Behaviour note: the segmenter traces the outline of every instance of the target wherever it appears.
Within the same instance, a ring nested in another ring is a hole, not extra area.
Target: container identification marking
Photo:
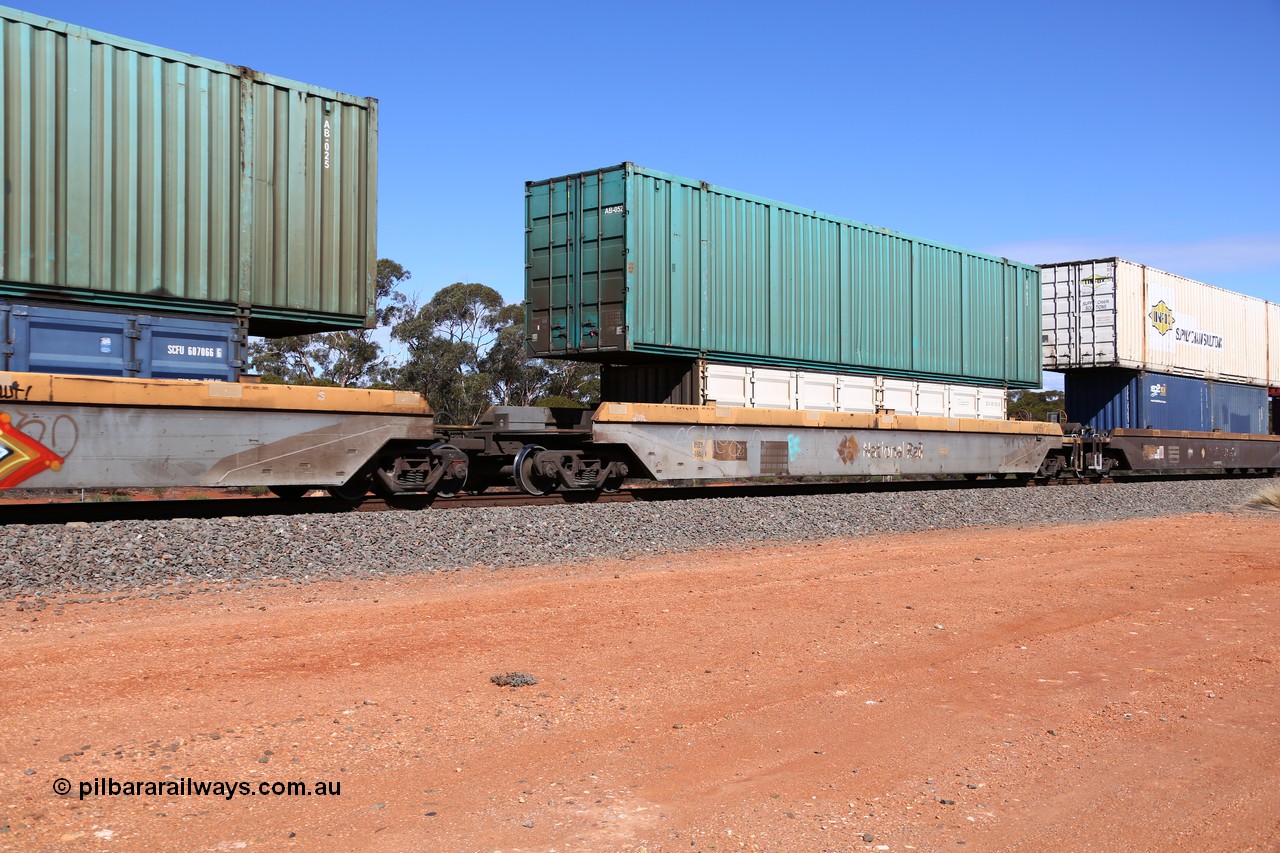
[[[204,357],[211,358],[222,358],[223,354],[223,348],[219,347],[171,344],[167,346],[167,355],[186,356]]]
[[[624,212],[624,205],[619,204],[617,205],[613,205],[603,208],[602,213],[605,215],[616,214],[620,214]]]
[[[325,118],[323,125],[323,168],[327,170],[331,168],[331,127],[329,119]]]

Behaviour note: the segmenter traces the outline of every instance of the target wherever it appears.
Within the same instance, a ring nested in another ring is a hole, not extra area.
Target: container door
[[[622,169],[587,173],[527,188],[528,270],[526,298],[529,306],[529,344],[534,355],[559,355],[624,349],[626,342],[625,296],[626,175]]]
[[[583,176],[579,239],[581,263],[579,270],[580,291],[578,332],[580,349],[620,350],[625,348],[627,327],[625,305],[626,180],[623,170]]]
[[[139,367],[138,375],[147,378],[180,379],[200,379],[236,381],[243,365],[243,335],[235,322],[221,322],[142,315],[136,318],[137,337],[135,351]]]
[[[530,354],[539,357],[562,355],[569,349],[570,303],[566,229],[568,225],[568,201],[573,190],[572,181],[528,186],[526,193],[526,333]]]
[[[1114,261],[1104,261],[1063,264],[1046,267],[1042,270],[1042,329],[1043,367],[1053,370],[1062,370],[1074,368],[1110,366],[1117,363],[1117,347],[1116,274]]]
[[[13,305],[11,311],[9,344],[13,349],[8,368],[14,371],[87,375],[136,376],[138,367],[132,356],[132,318],[124,314],[86,312],[40,306]]]

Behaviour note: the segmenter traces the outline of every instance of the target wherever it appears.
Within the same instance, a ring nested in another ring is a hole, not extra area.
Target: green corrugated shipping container
[[[376,287],[377,102],[359,98],[152,46],[0,7],[0,182],[0,296],[62,300],[89,305],[220,316],[248,315],[251,332],[265,336],[371,325]]]
[[[526,331],[532,355],[624,364],[685,356],[802,369],[845,371],[1022,388],[1040,387],[1040,280],[1036,267],[959,249],[624,163],[619,166],[526,184]]]

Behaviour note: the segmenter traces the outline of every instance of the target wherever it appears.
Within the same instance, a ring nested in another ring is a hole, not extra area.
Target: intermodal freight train
[[[627,478],[688,481],[815,476],[1096,476],[1118,471],[1280,471],[1280,443],[1265,427],[1268,389],[1279,386],[1280,342],[1266,341],[1273,306],[1241,304],[1242,317],[1219,315],[1214,301],[1117,258],[1041,269],[626,164],[526,184],[526,334],[530,355],[600,363],[604,401],[594,412],[495,406],[476,427],[437,424],[424,398],[409,392],[260,385],[243,376],[244,338],[358,327],[373,317],[377,103],[0,8],[0,43],[15,47],[0,68],[1,114],[33,131],[7,137],[0,163],[5,231],[0,242],[0,488],[266,487],[287,498],[318,488],[354,502],[368,495],[444,495],[508,485],[527,493],[616,490]],[[1069,372],[1068,390],[1092,407],[1068,424],[1007,420],[1005,389],[1039,387],[1042,364]],[[1143,408],[1087,379],[1097,370],[1122,371],[1106,380],[1121,389],[1160,384],[1150,376],[1225,385],[1190,404]],[[1131,341],[1131,301],[1157,332]],[[1262,367],[1255,338],[1240,342],[1255,325],[1264,330]]]

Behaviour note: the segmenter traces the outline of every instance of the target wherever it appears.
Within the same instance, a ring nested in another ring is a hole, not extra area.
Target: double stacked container
[[[532,356],[596,361],[616,365],[650,365],[679,359],[795,371],[853,374],[948,384],[1020,388],[1039,388],[1040,286],[1036,268],[626,164],[526,185],[526,334]]]
[[[271,336],[372,325],[376,286],[376,102],[112,36],[0,6],[0,298],[57,301],[67,306],[246,320],[252,334]]]
[[[1118,258],[1043,264],[1042,355],[1044,368],[1066,373],[1067,419],[1101,430],[1119,428],[1268,433],[1268,388],[1280,387],[1280,306]]]

